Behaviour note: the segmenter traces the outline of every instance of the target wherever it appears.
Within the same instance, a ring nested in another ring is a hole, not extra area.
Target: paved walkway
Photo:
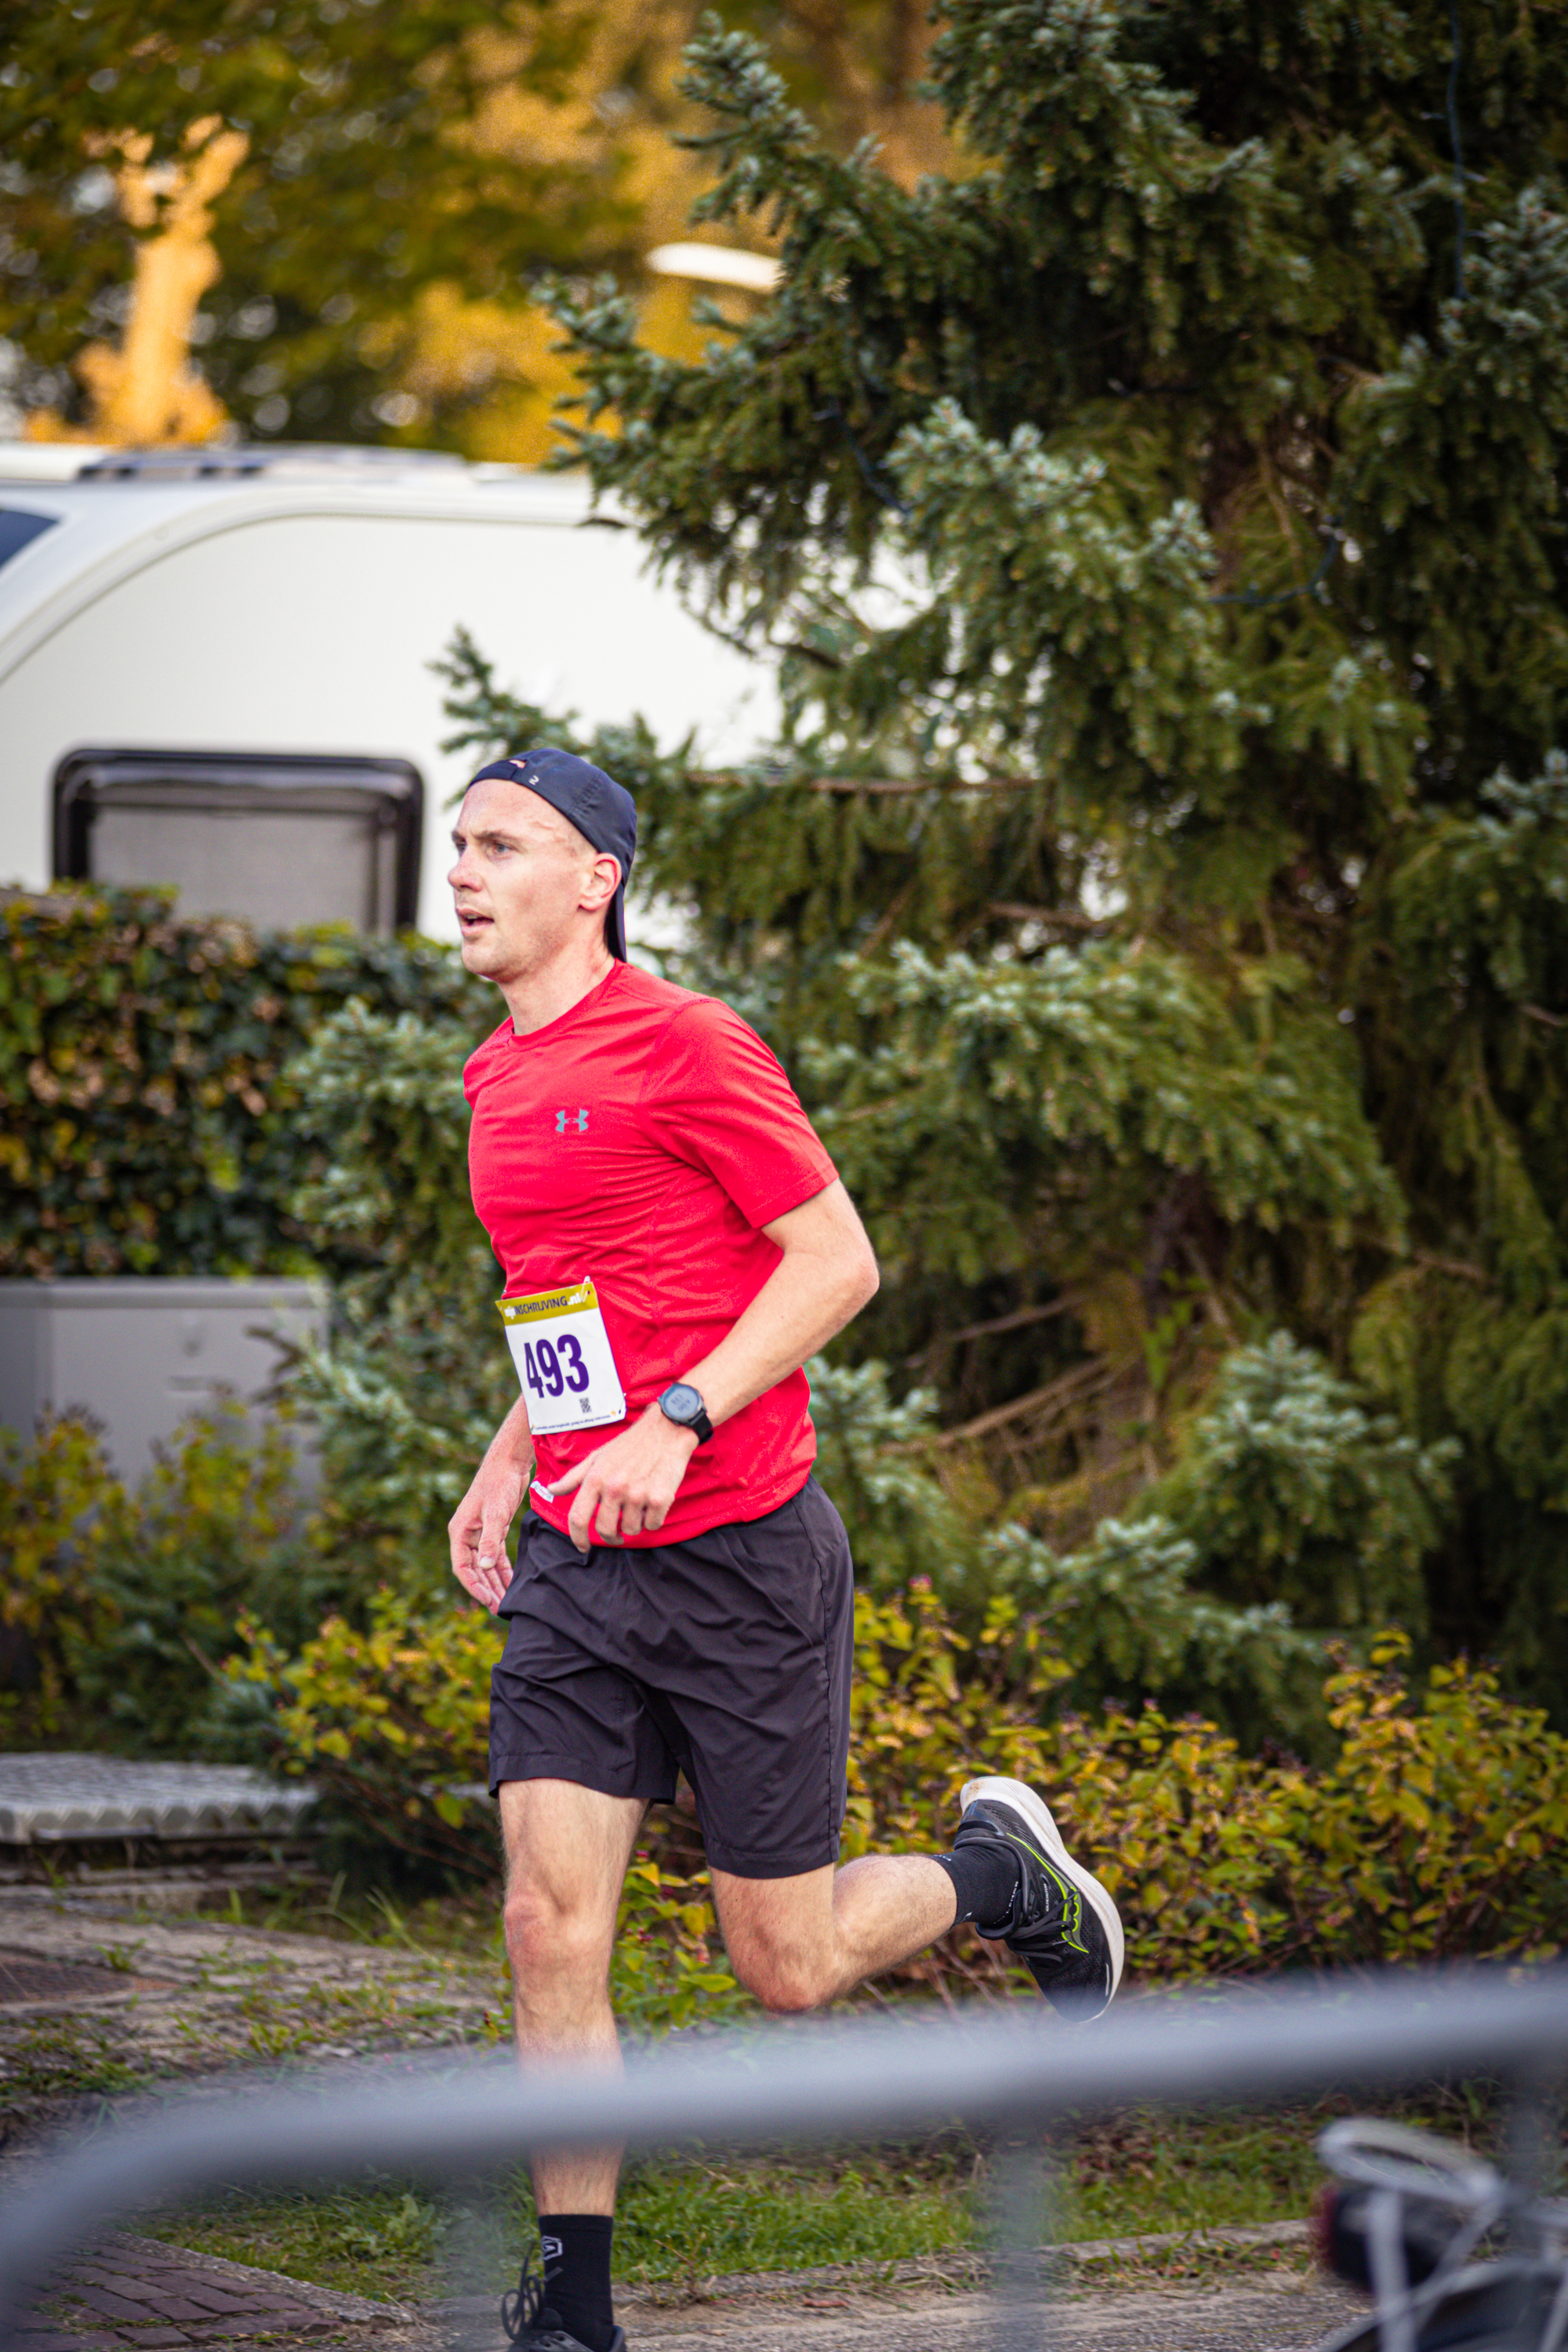
[[[1203,2287],[1068,2290],[1047,2300],[916,2285],[877,2288],[844,2282],[830,2272],[791,2274],[786,2281],[718,2281],[701,2302],[663,2305],[651,2294],[631,2293],[617,2304],[634,2352],[1310,2352],[1365,2305],[1347,2292],[1318,2279],[1226,2283]],[[68,2282],[16,2339],[16,2352],[125,2352],[261,2342],[273,2346],[363,2345],[365,2352],[504,2352],[495,2297],[475,2298],[419,2311],[339,2293],[154,2242],[120,2236],[72,2269]]]
[[[187,1915],[111,1916],[116,1906],[77,1893],[15,1884],[0,1893],[0,2198],[48,2167],[59,2127],[97,2121],[108,2101],[123,2118],[157,2106],[177,2083],[190,2097],[245,2096],[276,2086],[265,2062],[287,2060],[294,2069],[421,2069],[483,2063],[485,2012],[500,2011],[505,1994],[495,1970],[343,1942],[251,1929]],[[430,2326],[399,2306],[340,2294],[135,2236],[118,2235],[73,2265],[22,2340],[28,2352],[77,2352],[268,2341],[272,2344],[374,2343],[382,2352],[435,2344]],[[129,1885],[120,1898],[130,1907],[139,1890]]]
[[[485,2014],[502,2015],[506,1998],[499,1969],[342,1941],[242,1927],[202,1917],[111,1919],[98,1906],[26,1886],[0,1891],[0,1956],[11,1990],[0,1986],[0,2105],[12,2081],[26,2085],[41,2014],[69,2012],[94,2028],[103,2047],[138,2074],[190,2075],[227,2064],[312,2055],[343,2059],[380,2050],[440,2047],[481,2039]],[[31,1999],[26,1989],[30,1978],[40,1987]]]
[[[1329,2286],[1279,2287],[1268,2284],[1176,2290],[1097,2291],[1052,2302],[1009,2302],[982,2294],[800,2297],[776,2304],[758,2300],[658,2313],[631,2308],[623,2313],[633,2352],[1310,2352],[1364,2306]],[[503,2352],[494,2333],[486,2340],[489,2352]]]
[[[17,2338],[17,2352],[86,2352],[87,2347],[141,2347],[155,2352],[180,2346],[236,2343],[257,2337],[293,2339],[353,2336],[409,2327],[415,2315],[405,2308],[296,2282],[268,2272],[136,2237],[120,2236],[71,2267],[64,2283]]]

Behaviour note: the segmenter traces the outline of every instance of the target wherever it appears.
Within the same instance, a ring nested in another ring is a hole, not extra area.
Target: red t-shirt
[[[474,1206],[505,1272],[507,1296],[528,1295],[593,1280],[626,1395],[628,1422],[719,1344],[780,1263],[781,1252],[759,1228],[821,1192],[837,1173],[773,1053],[731,1009],[618,961],[609,977],[563,1017],[522,1037],[507,1019],[467,1062],[463,1085],[473,1113],[468,1158]],[[798,1370],[721,1425],[694,1454],[663,1528],[621,1539],[635,1545],[676,1541],[725,1522],[755,1518],[784,1503],[805,1482],[816,1454],[807,1381]],[[539,1476],[549,1485],[625,1423],[539,1437]],[[574,1496],[549,1503],[535,1491],[532,1507],[563,1530]]]

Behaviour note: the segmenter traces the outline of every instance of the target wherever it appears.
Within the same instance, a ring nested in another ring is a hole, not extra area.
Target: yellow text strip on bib
[[[499,1307],[525,1400],[531,1431],[540,1436],[621,1422],[626,1411],[624,1391],[591,1278],[549,1292],[500,1300]]]

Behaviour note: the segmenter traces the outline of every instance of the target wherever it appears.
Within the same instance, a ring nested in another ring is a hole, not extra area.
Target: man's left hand
[[[656,1402],[647,1407],[636,1423],[596,1449],[544,1490],[554,1499],[576,1489],[576,1496],[568,1519],[568,1533],[574,1546],[585,1555],[594,1542],[611,1546],[640,1533],[653,1533],[662,1527],[699,1441],[695,1433],[670,1422]]]

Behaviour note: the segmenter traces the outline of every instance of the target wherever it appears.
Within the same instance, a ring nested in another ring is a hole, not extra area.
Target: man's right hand
[[[453,1574],[468,1593],[495,1613],[512,1580],[506,1538],[527,1487],[532,1464],[496,1458],[493,1447],[447,1526]]]

